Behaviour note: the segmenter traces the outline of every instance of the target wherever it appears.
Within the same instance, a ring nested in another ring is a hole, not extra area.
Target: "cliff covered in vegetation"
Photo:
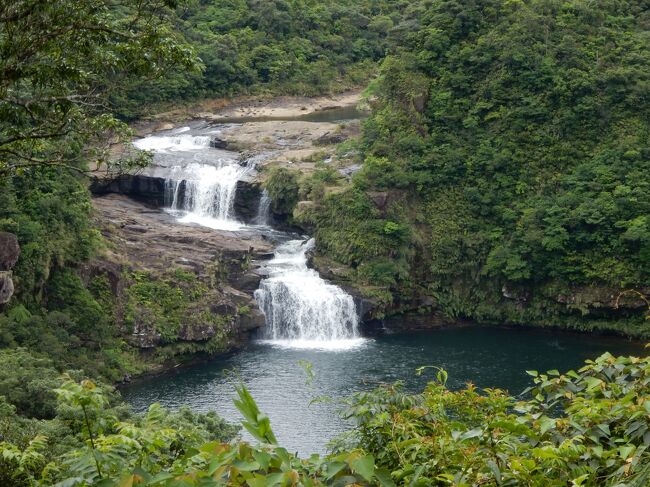
[[[404,394],[398,384],[352,398],[345,413],[357,425],[329,457],[301,459],[278,446],[268,420],[244,388],[237,387],[245,427],[261,446],[232,441],[237,431],[213,414],[171,413],[154,404],[145,415],[134,415],[105,381],[115,381],[171,358],[221,351],[233,346],[252,310],[225,278],[246,271],[249,257],[269,251],[263,244],[224,255],[218,242],[202,235],[164,237],[147,225],[148,216],[122,217],[119,198],[99,210],[110,217],[95,223],[86,176],[91,168],[117,173],[146,165],[147,156],[115,161],[113,148],[134,135],[122,120],[139,115],[148,103],[266,91],[309,94],[342,88],[369,79],[376,62],[388,55],[367,94],[373,110],[358,141],[346,140],[305,176],[283,167],[271,170],[267,184],[275,213],[314,230],[321,249],[314,262],[331,276],[361,289],[386,314],[415,310],[485,321],[548,324],[648,336],[647,304],[650,246],[648,72],[648,7],[642,2],[608,0],[595,3],[530,0],[306,1],[18,0],[0,3],[0,372],[0,484],[22,486],[155,485],[601,485],[640,487],[648,482],[649,359],[604,356],[577,371],[536,373],[530,393],[519,401],[500,391],[448,390],[442,369],[421,394]],[[194,260],[166,259],[183,245],[194,245]],[[172,248],[171,253],[154,253],[152,242]],[[341,141],[337,132],[322,139],[325,146]]]
[[[480,321],[554,325],[585,329],[609,329],[636,336],[649,336],[647,299],[650,263],[650,147],[649,80],[648,10],[637,2],[601,2],[588,6],[580,2],[504,2],[496,0],[458,1],[417,2],[411,21],[417,25],[383,63],[379,77],[367,90],[373,109],[356,147],[361,168],[348,183],[315,199],[317,205],[296,213],[298,220],[314,229],[323,258],[350,267],[344,278],[382,302],[387,313],[429,308],[443,311],[449,318],[464,317]]]

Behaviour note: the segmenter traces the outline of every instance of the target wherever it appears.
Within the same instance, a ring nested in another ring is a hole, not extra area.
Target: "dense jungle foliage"
[[[368,89],[373,108],[358,145],[363,163],[347,190],[322,198],[317,210],[301,218],[315,227],[318,244],[327,256],[354,268],[353,279],[384,300],[408,308],[415,296],[432,296],[450,317],[464,316],[483,321],[560,324],[584,328],[608,328],[643,336],[650,333],[638,292],[647,293],[650,280],[650,55],[648,2],[628,1],[563,1],[441,0],[420,3],[404,21],[417,23],[382,64],[380,76]],[[634,306],[611,313],[617,294],[637,300]]]
[[[238,385],[236,405],[244,417],[243,425],[259,444],[226,442],[234,432],[212,415],[198,416],[186,410],[171,414],[154,403],[145,414],[134,417],[110,404],[111,394],[88,380],[77,383],[68,376],[56,391],[57,418],[37,424],[18,417],[6,403],[9,422],[0,423],[5,437],[0,444],[0,477],[6,485],[109,486],[316,486],[320,485],[497,486],[517,485],[643,487],[650,479],[650,358],[616,357],[606,354],[577,371],[540,373],[529,370],[535,381],[523,398],[514,398],[499,390],[479,391],[469,383],[465,389],[453,392],[446,388],[447,372],[439,369],[434,380],[420,394],[406,394],[398,383],[349,398],[343,415],[357,424],[353,430],[336,442],[334,453],[324,458],[315,455],[303,460],[279,446],[268,421],[246,389]]]
[[[11,301],[0,309],[0,486],[169,485],[603,485],[639,487],[648,483],[650,366],[648,359],[602,357],[576,373],[535,375],[535,386],[523,400],[498,391],[447,391],[443,372],[420,395],[405,394],[398,385],[352,398],[345,413],[357,425],[329,457],[300,459],[278,446],[269,424],[245,389],[237,388],[245,427],[261,445],[232,442],[238,430],[213,414],[173,413],[155,405],[144,415],[133,415],[109,385],[142,366],[115,326],[105,281],[83,279],[82,268],[104,244],[93,223],[85,172],[96,167],[118,171],[147,163],[146,157],[116,163],[109,157],[113,146],[132,135],[124,122],[153,103],[246,93],[324,93],[366,82],[389,53],[368,93],[374,109],[357,148],[364,165],[346,190],[329,196],[322,186],[338,180],[324,167],[306,187],[286,171],[276,171],[278,185],[269,184],[276,208],[287,213],[303,195],[320,203],[308,217],[326,254],[355,268],[353,279],[387,302],[432,294],[448,315],[507,321],[548,322],[560,316],[548,297],[568,292],[567,285],[644,290],[650,269],[648,83],[648,2],[555,0],[391,1],[234,0],[230,1],[122,0],[12,0],[0,3],[0,230],[17,235],[22,254],[11,272],[16,289]],[[168,332],[177,331],[179,303],[162,300],[179,292],[179,285],[141,281],[127,304],[129,312],[154,299]],[[566,325],[604,327],[643,336],[648,327],[641,312],[629,309],[614,320],[606,315],[562,317]],[[386,192],[388,204],[381,208],[373,198]]]
[[[0,353],[18,347],[27,348],[34,358],[24,360],[38,370],[24,382],[47,380],[65,369],[82,369],[93,375],[117,381],[126,372],[137,370],[134,354],[123,344],[98,282],[82,282],[80,269],[103,245],[101,237],[94,225],[86,172],[90,169],[120,171],[147,163],[146,157],[117,161],[109,158],[113,145],[132,138],[130,128],[111,114],[109,107],[112,94],[126,87],[131,76],[159,77],[168,69],[194,69],[197,65],[192,49],[171,32],[172,2],[157,0],[138,2],[117,2],[100,0],[70,1],[21,0],[1,3],[0,13],[0,230],[17,235],[20,251],[18,261],[12,270],[15,292],[10,302],[0,308]],[[18,381],[19,371],[11,368],[6,371]],[[18,407],[11,394],[6,394],[7,400]],[[18,359],[2,355],[10,363]]]
[[[174,20],[174,27],[195,50],[204,69],[198,73],[189,73],[183,70],[168,71],[166,75],[152,83],[136,76],[127,90],[115,95],[113,100],[122,116],[129,118],[143,113],[143,107],[150,109],[151,103],[229,96],[246,93],[312,95],[340,91],[366,83],[376,71],[377,63],[411,24],[403,22],[404,13],[410,11],[412,2],[407,1],[367,0],[360,1],[334,0],[326,2],[310,0],[191,0],[179,3]]]

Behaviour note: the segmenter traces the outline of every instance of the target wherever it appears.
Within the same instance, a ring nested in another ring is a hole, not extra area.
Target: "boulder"
[[[228,142],[218,137],[214,137],[210,140],[209,145],[210,147],[218,149],[222,149],[224,150],[228,148]]]
[[[254,270],[251,270],[244,273],[232,276],[229,280],[229,284],[235,288],[242,291],[251,293],[258,289],[263,276]]]
[[[313,143],[317,146],[322,146],[338,144],[344,142],[347,138],[345,134],[339,133],[333,133],[328,131],[316,139]]]
[[[204,323],[206,324],[191,324],[193,325],[185,324],[181,325],[178,335],[178,339],[182,341],[198,342],[202,341],[206,341],[215,336],[216,332],[215,328],[210,324]]]
[[[20,253],[20,247],[16,235],[8,232],[0,232],[0,271],[8,271],[12,269],[18,260]]]
[[[261,328],[265,326],[265,316],[259,309],[255,308],[251,308],[247,313],[240,315],[238,319],[239,323],[239,327],[240,331],[249,332]]]

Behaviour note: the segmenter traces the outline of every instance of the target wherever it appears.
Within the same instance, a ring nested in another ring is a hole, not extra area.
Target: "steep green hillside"
[[[353,279],[402,309],[434,297],[444,313],[486,321],[562,324],[575,327],[617,329],[634,335],[649,336],[650,327],[644,317],[650,274],[650,62],[649,13],[646,4],[633,1],[582,2],[477,0],[466,2],[440,0],[420,3],[417,31],[407,34],[399,48],[383,62],[379,79],[370,88],[374,112],[365,125],[359,147],[363,164],[347,191],[324,198],[316,211],[302,218],[314,226],[322,253],[354,268]]]
[[[139,77],[133,80],[130,89],[113,98],[122,116],[131,117],[149,109],[152,102],[171,103],[204,97],[219,97],[250,93],[311,95],[338,91],[363,84],[376,72],[377,64],[410,26],[402,21],[405,14],[411,11],[411,1],[365,0],[361,1],[337,0],[326,2],[310,0],[193,0],[180,3],[176,10],[175,28],[193,47],[203,66],[202,72],[169,71],[166,76],[152,83]]]

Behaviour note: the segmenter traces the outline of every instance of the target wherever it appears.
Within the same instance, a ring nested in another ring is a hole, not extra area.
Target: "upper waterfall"
[[[241,166],[234,161],[220,159],[217,166],[201,164],[190,164],[182,168],[175,168],[172,172],[173,178],[167,182],[168,199],[172,210],[186,210],[187,212],[179,221],[187,223],[197,223],[211,228],[227,230],[235,230],[242,226],[235,218],[233,214],[233,207],[237,183],[246,173],[250,172],[253,168],[246,166]],[[177,171],[179,176],[174,176]]]
[[[183,127],[182,132],[178,130],[174,131],[171,135],[165,136],[159,136],[153,135],[134,141],[134,145],[137,149],[158,152],[184,151],[201,150],[209,147],[211,137],[207,135],[197,135],[183,134],[183,132],[190,130],[189,127]]]
[[[255,297],[266,318],[268,328],[267,337],[274,343],[293,347],[334,349],[355,347],[363,341],[358,332],[358,316],[353,298],[340,288],[323,280],[316,271],[307,267],[307,253],[314,245],[313,239],[306,242],[302,240],[294,240],[287,242],[276,249],[275,256],[266,266],[270,276],[261,282],[260,287],[255,293]]]
[[[167,181],[166,202],[171,210],[182,212],[179,221],[183,223],[195,223],[211,228],[223,230],[237,230],[243,226],[234,216],[233,206],[238,181],[255,168],[255,160],[242,166],[233,157],[222,157],[229,152],[210,149],[210,140],[216,131],[193,133],[191,127],[182,127],[161,135],[152,135],[135,141],[134,146],[142,150],[154,151],[154,161],[164,164]]]

